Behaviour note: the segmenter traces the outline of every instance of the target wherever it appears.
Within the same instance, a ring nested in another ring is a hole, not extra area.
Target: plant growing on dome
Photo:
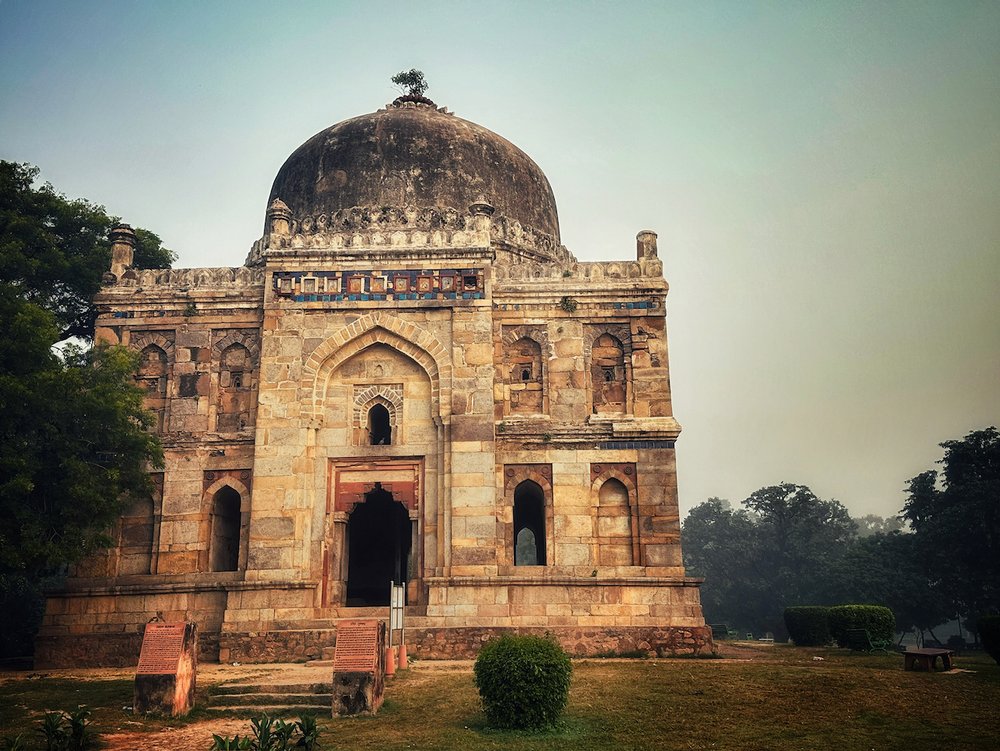
[[[391,78],[391,82],[403,93],[403,97],[416,99],[418,100],[423,99],[424,92],[428,89],[428,85],[422,71],[415,69],[411,69],[408,71],[401,71]]]

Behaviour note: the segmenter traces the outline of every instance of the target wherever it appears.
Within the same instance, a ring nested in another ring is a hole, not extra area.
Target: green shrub
[[[994,615],[984,615],[979,618],[977,625],[979,637],[984,649],[990,657],[1000,664],[1000,616]]]
[[[505,635],[484,645],[477,658],[474,668],[475,683],[479,691],[488,724],[494,728],[509,729],[538,729],[554,726],[567,703],[572,668],[569,657],[554,639],[536,636]]]
[[[84,751],[91,748],[96,744],[96,740],[92,734],[89,719],[91,712],[87,707],[82,705],[75,711],[70,713],[61,711],[53,712],[46,712],[39,723],[37,731],[44,739],[46,751]]]
[[[841,605],[829,608],[828,615],[829,627],[831,635],[837,642],[840,647],[846,647],[845,634],[848,629],[866,629],[873,642],[879,641],[892,642],[895,631],[895,616],[888,607],[875,605]]]
[[[319,731],[314,716],[303,716],[298,722],[288,723],[263,713],[251,720],[252,737],[236,735],[232,737],[213,734],[213,744],[210,751],[290,751],[295,748],[305,751],[312,751],[319,748]]]
[[[829,621],[829,608],[824,606],[795,606],[786,608],[784,612],[784,619],[789,635],[797,646],[824,646],[831,640]]]

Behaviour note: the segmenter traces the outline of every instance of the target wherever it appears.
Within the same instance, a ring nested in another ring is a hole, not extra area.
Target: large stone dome
[[[452,209],[464,214],[472,204],[485,200],[494,207],[498,216],[551,236],[559,244],[559,226],[555,200],[549,182],[539,167],[521,150],[492,131],[437,108],[427,100],[420,102],[398,100],[385,109],[338,123],[310,138],[288,158],[277,174],[267,203],[280,199],[289,209],[293,222],[316,222],[320,216],[331,221],[336,212],[358,207],[400,207]]]

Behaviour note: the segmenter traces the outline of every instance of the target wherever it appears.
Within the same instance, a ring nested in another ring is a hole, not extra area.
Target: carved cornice
[[[165,269],[134,269],[131,274],[106,287],[116,287],[141,288],[148,291],[157,288],[173,288],[183,292],[189,289],[236,289],[262,286],[264,282],[264,273],[262,268],[235,267]]]
[[[495,245],[514,254],[545,263],[573,261],[572,257],[555,237],[501,215],[482,210],[486,203],[475,203],[467,211],[449,207],[419,207],[409,206],[355,207],[314,215],[292,217],[287,223],[288,231],[269,215],[265,236],[253,244],[246,262],[249,267],[259,265],[268,257],[300,249],[320,249],[333,251],[366,248],[399,248],[403,249],[484,247]]]
[[[569,281],[575,280],[590,283],[608,280],[663,280],[663,271],[662,262],[657,258],[645,258],[637,261],[575,262],[559,265],[523,261],[509,264],[497,263],[494,267],[494,279],[499,286],[509,281],[514,283],[563,279]]]

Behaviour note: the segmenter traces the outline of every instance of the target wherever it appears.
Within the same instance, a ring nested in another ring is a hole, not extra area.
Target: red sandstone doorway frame
[[[323,543],[322,576],[322,607],[345,607],[348,553],[347,546],[347,525],[350,514],[356,505],[365,501],[365,495],[375,489],[376,483],[392,495],[393,499],[406,507],[411,524],[411,548],[410,577],[407,582],[407,605],[421,604],[422,590],[421,584],[424,556],[422,512],[424,505],[424,457],[358,457],[330,459],[328,464],[325,536]]]

